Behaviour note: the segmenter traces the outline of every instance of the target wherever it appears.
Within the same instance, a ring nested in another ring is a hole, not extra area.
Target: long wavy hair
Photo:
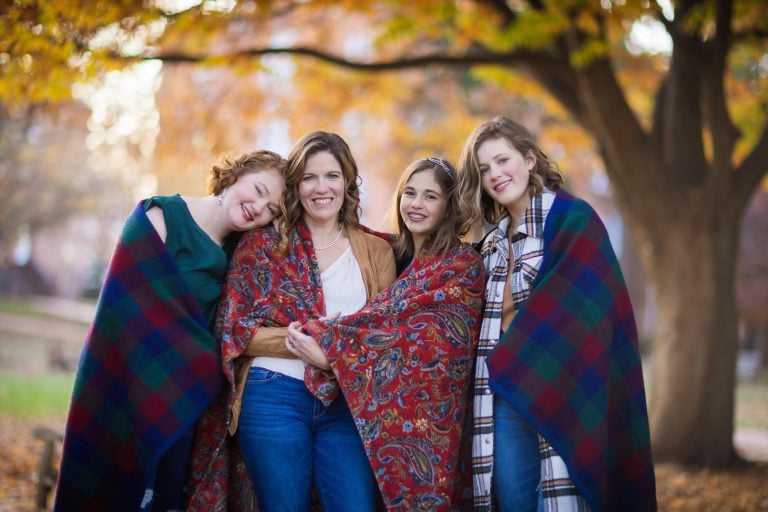
[[[528,191],[530,198],[539,195],[546,188],[555,191],[562,185],[563,179],[556,164],[544,153],[528,130],[521,124],[505,116],[498,116],[477,127],[470,135],[465,143],[460,158],[458,171],[460,208],[463,212],[466,224],[464,228],[468,231],[485,221],[491,224],[497,224],[506,211],[503,206],[494,201],[482,188],[482,179],[477,154],[479,147],[488,140],[503,139],[512,147],[525,157],[530,156],[536,160],[530,172]]]
[[[308,159],[316,154],[326,151],[333,155],[341,167],[345,187],[344,198],[339,214],[339,223],[346,227],[359,227],[360,208],[358,167],[347,143],[338,134],[322,131],[316,131],[308,134],[298,141],[290,151],[285,179],[285,191],[283,195],[282,207],[283,213],[281,217],[279,229],[282,241],[281,248],[286,249],[288,234],[297,224],[304,214],[304,209],[300,201],[299,189],[304,173]]]
[[[457,190],[457,173],[454,167],[445,159],[431,157],[418,160],[410,164],[401,175],[396,190],[393,207],[396,236],[393,246],[396,258],[400,261],[411,259],[414,255],[415,247],[412,234],[408,229],[405,223],[399,207],[404,190],[412,176],[421,172],[432,172],[434,177],[447,201],[445,217],[438,225],[434,231],[430,233],[425,241],[424,247],[438,253],[445,253],[453,243],[466,233],[461,231],[464,222],[460,214]]]

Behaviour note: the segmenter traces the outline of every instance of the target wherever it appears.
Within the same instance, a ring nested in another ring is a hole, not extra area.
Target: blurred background
[[[291,145],[309,130],[335,131],[348,141],[361,169],[363,222],[374,229],[390,229],[391,195],[400,173],[414,159],[438,154],[456,163],[464,141],[476,125],[500,113],[526,124],[566,176],[566,189],[592,203],[607,226],[633,299],[643,355],[661,508],[673,510],[767,510],[768,440],[768,46],[768,5],[759,0],[659,1],[610,0],[302,1],[171,0],[113,1],[61,0],[57,2],[11,1],[0,4],[0,490],[0,510],[33,510],[41,478],[38,467],[46,445],[36,426],[63,432],[74,370],[121,225],[138,200],[156,194],[204,195],[207,170],[222,157],[266,147],[286,156]]]

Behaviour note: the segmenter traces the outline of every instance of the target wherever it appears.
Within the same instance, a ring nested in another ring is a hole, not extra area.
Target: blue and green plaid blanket
[[[177,267],[146,215],[140,203],[126,222],[103,285],[95,317],[86,341],[77,371],[65,433],[62,459],[54,508],[59,511],[139,511],[146,489],[153,485],[158,459],[193,423],[223,385],[217,345]]]
[[[602,222],[587,203],[560,191],[550,211],[544,230],[545,255],[529,296],[487,361],[491,388],[509,401],[555,449],[565,462],[570,476],[581,494],[594,511],[647,511],[656,509],[655,486],[645,397],[636,328],[631,304],[619,265]]]

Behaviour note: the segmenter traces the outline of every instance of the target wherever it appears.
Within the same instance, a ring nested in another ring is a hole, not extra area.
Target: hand
[[[301,332],[301,322],[294,321],[289,324],[288,329],[288,335],[285,342],[286,349],[290,352],[306,362],[323,370],[330,370],[330,365],[325,355],[317,342],[312,337]]]

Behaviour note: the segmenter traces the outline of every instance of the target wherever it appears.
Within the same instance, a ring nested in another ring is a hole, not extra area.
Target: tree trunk
[[[733,443],[735,368],[738,345],[734,290],[735,259],[738,239],[737,216],[725,214],[722,210],[710,217],[710,222],[692,213],[683,219],[669,219],[665,221],[669,229],[659,247],[649,256],[658,307],[658,330],[654,345],[650,400],[650,423],[654,456],[656,460],[716,468],[727,466],[736,459]]]

